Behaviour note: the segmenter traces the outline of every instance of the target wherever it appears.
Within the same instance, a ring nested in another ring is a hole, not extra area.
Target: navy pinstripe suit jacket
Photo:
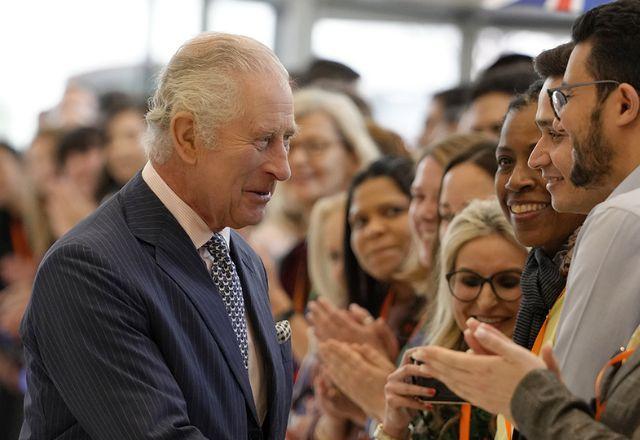
[[[21,439],[245,439],[249,438],[284,439],[291,398],[292,368],[290,340],[279,346],[268,301],[266,274],[260,260],[236,232],[231,234],[231,255],[236,264],[244,292],[246,308],[255,329],[256,346],[262,349],[268,393],[268,411],[263,426],[259,427],[248,376],[224,304],[200,257],[187,235],[138,174],[117,194],[53,246],[44,259],[37,274],[32,299],[23,321],[21,331],[25,347],[28,387]]]

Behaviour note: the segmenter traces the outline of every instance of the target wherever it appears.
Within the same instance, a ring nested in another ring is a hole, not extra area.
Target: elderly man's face
[[[192,177],[197,194],[194,194],[196,211],[214,231],[227,226],[238,228],[255,224],[262,220],[266,206],[274,191],[276,181],[283,181],[290,177],[288,158],[289,141],[295,130],[292,95],[290,86],[274,75],[247,74],[238,79],[240,94],[240,115],[216,130],[216,145],[210,149],[204,148],[204,139],[197,139],[199,153]]]

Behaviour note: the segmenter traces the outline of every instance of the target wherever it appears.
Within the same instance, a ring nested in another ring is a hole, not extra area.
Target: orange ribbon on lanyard
[[[607,369],[618,364],[622,364],[629,357],[634,353],[634,349],[629,349],[631,350],[626,350],[620,353],[608,361],[605,365],[600,371],[597,376],[595,385],[596,405],[596,409],[595,420],[599,422],[601,418],[606,406],[606,400],[601,400],[601,394],[600,390],[601,386],[601,382]]]
[[[534,355],[539,355],[543,344],[547,328],[550,318],[550,314],[548,314],[545,320],[538,333],[531,351]],[[512,439],[513,428],[510,422],[505,419],[505,425],[506,433],[508,440]],[[556,303],[563,297],[564,291],[556,300]]]
[[[471,405],[467,403],[461,405],[460,413],[459,430],[459,440],[469,440],[470,436],[471,414]]]

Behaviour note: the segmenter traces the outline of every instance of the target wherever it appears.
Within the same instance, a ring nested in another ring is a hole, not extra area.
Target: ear
[[[623,83],[617,88],[617,99],[615,104],[616,108],[617,126],[623,126],[632,123],[637,119],[640,113],[640,98],[635,88],[629,84]]]
[[[192,113],[183,111],[182,111],[175,114],[172,118],[170,124],[170,131],[174,146],[175,153],[185,162],[192,165],[196,163],[197,153],[195,133],[195,121]]]

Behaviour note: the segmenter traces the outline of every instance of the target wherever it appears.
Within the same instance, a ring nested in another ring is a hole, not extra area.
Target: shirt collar
[[[154,194],[155,194],[174,217],[189,237],[196,249],[199,249],[211,239],[213,233],[201,217],[171,189],[158,173],[150,162],[147,162],[142,171],[142,178]],[[225,240],[228,247],[230,240],[230,229],[226,226],[220,233]]]
[[[617,186],[607,199],[611,199],[617,196],[631,191],[640,188],[640,166],[638,166]]]

